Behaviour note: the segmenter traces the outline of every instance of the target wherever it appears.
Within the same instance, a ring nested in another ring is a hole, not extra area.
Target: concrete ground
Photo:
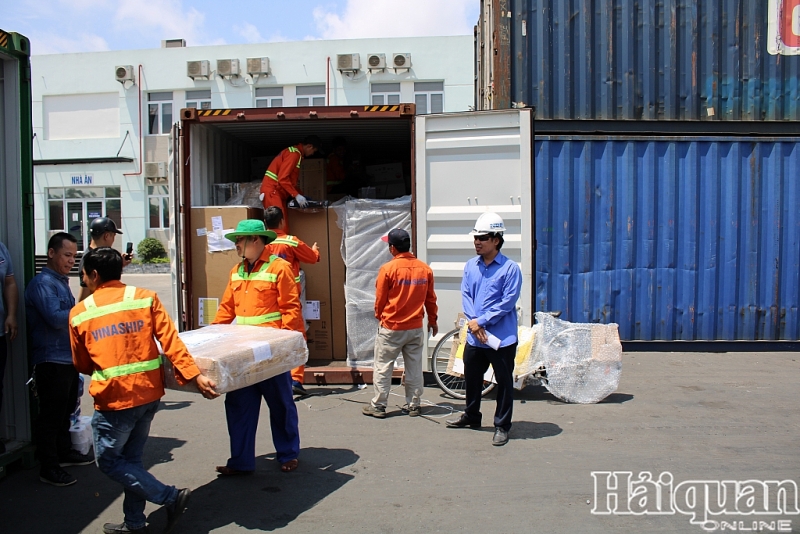
[[[463,408],[463,402],[447,398],[435,387],[426,387],[424,398],[432,403],[418,419],[400,415],[401,396],[391,396],[389,417],[381,421],[360,414],[371,395],[371,385],[365,390],[331,387],[309,388],[310,396],[298,400],[302,449],[299,470],[289,474],[279,473],[270,437],[267,408],[262,409],[257,446],[257,472],[250,477],[216,478],[214,468],[228,458],[228,442],[222,398],[210,402],[195,394],[169,391],[153,424],[145,456],[148,469],[164,482],[194,489],[189,508],[174,533],[227,533],[253,531],[360,533],[453,532],[552,532],[556,533],[615,532],[704,532],[688,515],[592,515],[593,508],[605,509],[607,485],[600,484],[596,495],[592,471],[652,472],[654,478],[669,472],[675,488],[684,481],[800,480],[799,433],[795,391],[800,378],[796,353],[625,353],[619,390],[597,405],[572,405],[559,402],[541,387],[530,387],[516,396],[510,442],[504,447],[491,446],[493,399],[484,400],[484,429],[446,429],[442,418]],[[102,523],[122,520],[122,489],[92,466],[66,468],[79,479],[76,485],[60,489],[40,483],[37,469],[14,471],[0,483],[0,532],[101,532]],[[713,517],[728,522],[727,531],[751,529],[753,520],[762,521],[761,532],[800,532],[800,515]],[[167,515],[155,505],[147,505],[151,532],[161,532]],[[91,413],[91,400],[84,396],[84,412]],[[394,393],[402,395],[402,386],[395,386]]]

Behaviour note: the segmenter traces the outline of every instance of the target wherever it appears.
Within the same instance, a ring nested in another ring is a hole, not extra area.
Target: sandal
[[[285,473],[291,472],[297,469],[299,463],[297,459],[293,459],[281,464],[280,470]]]
[[[234,476],[251,475],[254,471],[240,470],[234,469],[227,466],[216,466],[216,470],[219,475],[224,476]]]

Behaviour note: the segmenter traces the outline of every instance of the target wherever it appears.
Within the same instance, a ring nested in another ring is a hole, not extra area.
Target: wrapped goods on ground
[[[622,348],[619,337],[617,324],[593,324],[573,323],[557,319],[546,313],[538,312],[534,315],[541,326],[540,334],[534,345],[532,366],[542,365],[546,370],[546,387],[553,395],[566,402],[586,404],[599,402],[617,389],[621,374],[622,360]]]
[[[88,454],[92,446],[93,440],[93,436],[91,422],[91,416],[79,416],[75,422],[71,425],[69,430],[72,447],[72,449],[84,455]]]
[[[285,372],[306,363],[309,353],[302,333],[286,330],[255,326],[233,325],[212,325],[204,328],[180,333],[180,337],[189,350],[201,372],[217,384],[216,392],[225,393],[252,385]],[[179,386],[174,377],[174,370],[165,357],[165,368],[166,384],[167,388],[189,391],[197,391],[194,385]]]

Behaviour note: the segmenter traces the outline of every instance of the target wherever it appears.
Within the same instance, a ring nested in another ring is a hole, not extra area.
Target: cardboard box
[[[321,158],[315,158],[311,159],[303,159],[300,170],[300,175],[298,181],[298,189],[307,199],[314,200],[325,200],[327,195],[325,160]]]
[[[190,227],[192,302],[192,329],[209,324],[217,312],[213,299],[217,299],[217,307],[227,285],[231,268],[241,261],[234,250],[209,252],[209,239],[208,234],[213,232],[218,235],[225,232],[214,232],[214,228],[220,228],[224,231],[232,231],[241,219],[263,219],[263,209],[240,206],[211,206],[207,207],[192,207]]]
[[[329,254],[330,272],[331,302],[331,309],[337,311],[332,315],[333,327],[333,337],[332,356],[334,360],[347,360],[347,347],[345,303],[344,287],[345,283],[345,266],[341,251],[343,231],[337,224],[337,214],[335,210],[328,208],[328,246],[325,252]]]
[[[333,356],[332,322],[331,283],[329,267],[330,250],[328,244],[328,209],[322,209],[314,214],[302,211],[294,211],[291,215],[291,233],[311,247],[315,241],[320,248],[320,262],[313,264],[301,264],[301,269],[305,272],[306,280],[306,300],[311,301],[319,301],[320,320],[309,320],[310,327],[307,333],[309,353],[309,360],[331,360]]]

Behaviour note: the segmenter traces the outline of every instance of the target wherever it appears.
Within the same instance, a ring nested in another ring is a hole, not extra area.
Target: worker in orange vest
[[[265,217],[266,227],[276,233],[277,238],[267,246],[268,253],[282,258],[290,263],[301,297],[301,305],[306,306],[302,288],[300,284],[300,263],[316,263],[320,261],[319,247],[316,242],[310,247],[296,236],[288,235],[284,232],[285,221],[281,207],[271,206],[266,209]],[[293,393],[304,396],[307,392],[303,386],[305,365],[301,365],[291,371]]]
[[[120,524],[106,523],[103,528],[106,534],[147,531],[145,513],[146,501],[166,506],[168,522],[166,531],[170,531],[185,509],[191,492],[162,484],[142,466],[142,455],[152,421],[164,392],[162,360],[156,341],[160,342],[164,355],[172,362],[178,383],[194,382],[199,391],[208,399],[217,397],[216,384],[202,374],[179,337],[170,317],[154,292],[120,283],[123,265],[122,255],[110,246],[91,250],[84,256],[82,277],[91,294],[72,309],[69,315],[69,333],[74,365],[78,372],[91,376],[90,394],[94,397],[95,410],[92,420],[96,461],[100,470],[124,487],[124,521]]]
[[[260,190],[259,198],[265,209],[271,206],[280,206],[284,211],[287,207],[287,202],[290,197],[294,198],[300,208],[304,208],[308,205],[308,201],[297,188],[300,168],[304,157],[309,157],[316,153],[322,145],[319,137],[312,135],[305,138],[302,143],[295,146],[291,146],[283,150],[273,159],[265,173]],[[287,215],[286,227],[288,232],[288,217]]]
[[[262,220],[241,220],[233,233],[226,234],[225,238],[235,242],[236,250],[243,261],[231,269],[229,281],[212,324],[229,324],[236,320],[237,324],[292,330],[305,334],[298,289],[290,264],[281,258],[271,255],[266,246],[276,238],[276,233],[265,228]],[[293,398],[290,372],[285,373],[238,390],[227,393],[225,401],[226,417],[230,439],[231,455],[225,466],[216,466],[217,473],[224,476],[252,474],[255,469],[255,440],[262,396],[269,407],[272,436],[277,458],[283,472],[294,471],[298,466],[299,444],[298,414]]]

